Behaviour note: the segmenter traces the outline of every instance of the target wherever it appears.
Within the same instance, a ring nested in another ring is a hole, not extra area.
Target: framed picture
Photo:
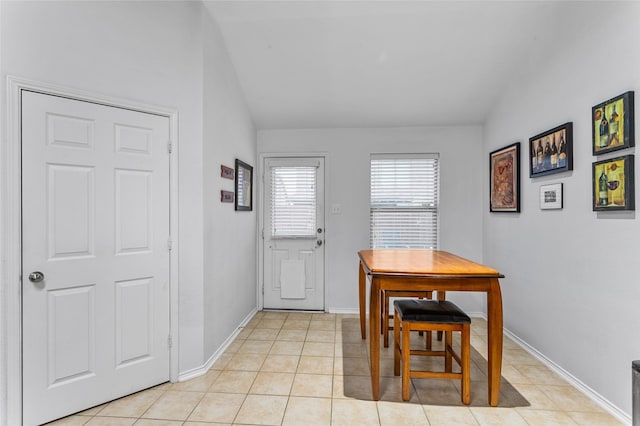
[[[558,183],[556,184],[544,185],[540,186],[540,209],[544,210],[551,209],[563,209],[563,183]]]
[[[520,212],[520,142],[518,142],[490,153],[490,212]]]
[[[252,193],[253,187],[252,183],[253,167],[236,158],[235,165],[235,210],[240,211],[252,211]]]
[[[627,155],[625,156],[594,162],[592,168],[592,179],[593,211],[635,210],[634,187],[634,155]]]
[[[634,135],[634,92],[630,91],[592,107],[592,145],[593,155],[598,155],[635,146]]]
[[[529,148],[530,158],[529,165],[531,178],[556,173],[573,170],[573,155],[572,151],[573,141],[573,129],[572,122],[568,122],[532,137],[529,140]]]
[[[221,166],[221,177],[227,179],[233,180],[234,178],[234,170],[233,168],[222,165]]]
[[[230,191],[221,190],[221,202],[226,203],[233,203],[234,201],[234,192]]]

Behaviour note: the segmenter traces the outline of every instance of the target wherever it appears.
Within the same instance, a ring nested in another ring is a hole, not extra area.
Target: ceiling
[[[514,77],[533,70],[547,54],[562,20],[563,2],[492,1],[205,1],[205,5],[219,25],[257,129],[424,126],[480,124],[484,122],[492,106]]]

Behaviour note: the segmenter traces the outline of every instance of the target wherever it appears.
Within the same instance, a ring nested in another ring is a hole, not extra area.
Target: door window
[[[271,170],[271,215],[272,219],[271,234],[274,239],[281,238],[316,238],[316,189],[317,167],[301,166],[273,166]]]

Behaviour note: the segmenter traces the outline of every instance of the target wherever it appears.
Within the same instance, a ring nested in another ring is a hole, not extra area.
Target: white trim
[[[257,207],[257,238],[258,242],[257,271],[257,275],[256,279],[257,285],[257,309],[260,310],[264,309],[264,297],[263,293],[264,279],[264,183],[264,163],[267,158],[292,158],[303,157],[301,158],[314,157],[323,158],[324,168],[324,192],[323,196],[324,218],[325,227],[324,232],[326,241],[327,236],[326,232],[328,217],[327,204],[327,176],[326,172],[327,168],[327,160],[330,154],[324,152],[296,152],[292,153],[268,152],[259,153],[256,167],[257,173],[256,181],[260,179],[258,187],[256,203]],[[323,285],[324,289],[324,312],[329,312],[327,305],[329,293],[328,294],[327,278],[327,253],[325,248],[324,261],[324,271],[323,275],[324,279]]]
[[[179,299],[178,276],[179,278],[178,213],[178,114],[176,110],[67,87],[7,76],[7,129],[6,158],[0,158],[0,165],[6,174],[6,216],[0,225],[6,233],[6,241],[0,248],[4,252],[0,258],[6,258],[7,279],[4,290],[6,297],[7,309],[2,319],[6,326],[4,330],[0,328],[7,335],[0,338],[1,350],[7,354],[7,385],[6,418],[7,424],[22,424],[22,359],[21,264],[22,260],[21,233],[21,110],[20,91],[26,90],[138,111],[168,117],[173,148],[170,158],[170,230],[173,242],[170,258],[170,333],[174,343],[170,350],[170,380],[177,381],[179,366],[179,331],[178,327]]]
[[[6,404],[6,418],[7,424],[22,424],[22,365],[21,314],[21,197],[20,136],[20,98],[18,89],[12,80],[8,79],[6,91],[7,131],[6,155],[0,165],[5,170],[6,182],[5,186],[6,192],[5,217],[2,225],[6,232],[6,240],[1,248],[5,251],[1,257],[6,259],[6,281],[3,289],[6,296],[6,310],[4,317],[6,328],[2,330],[7,336],[1,340],[7,344],[3,349],[6,354],[7,367],[6,384],[7,399]]]
[[[359,315],[359,309],[349,308],[329,308],[325,311],[332,314],[354,314]]]
[[[632,425],[632,418],[618,407],[560,366],[506,328],[503,328],[504,335],[512,340],[554,372],[559,375],[575,388],[604,409],[606,411],[620,421],[628,425]],[[487,320],[485,313],[469,314],[474,317],[479,317]]]
[[[242,331],[248,322],[259,312],[254,308],[245,318],[237,328],[210,357],[203,366],[198,367],[182,372],[179,376],[178,381],[182,382],[188,380],[201,376],[207,373],[215,363],[228,348]]]

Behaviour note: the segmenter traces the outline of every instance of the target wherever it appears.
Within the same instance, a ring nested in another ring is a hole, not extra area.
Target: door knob
[[[29,281],[33,282],[34,283],[38,283],[44,280],[44,275],[42,272],[38,271],[33,271],[35,272],[30,273],[28,277]]]
[[[321,240],[317,240],[317,245],[318,247],[322,245],[323,243],[323,241]]]

